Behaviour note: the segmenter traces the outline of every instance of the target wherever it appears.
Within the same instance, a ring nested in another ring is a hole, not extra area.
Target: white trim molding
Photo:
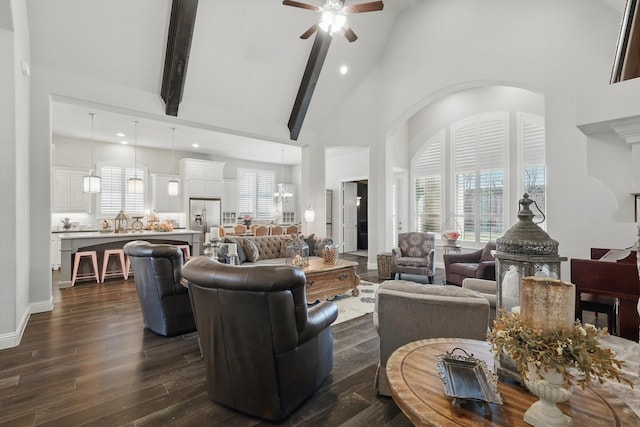
[[[32,314],[50,311],[54,308],[53,300],[53,296],[47,301],[43,301],[32,303],[28,306],[27,310],[25,310],[17,325],[16,331],[3,334],[0,334],[0,350],[16,347],[19,345],[31,315]]]

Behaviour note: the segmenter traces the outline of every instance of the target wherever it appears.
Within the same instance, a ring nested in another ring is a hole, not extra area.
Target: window
[[[444,132],[441,131],[425,143],[425,149],[418,156],[413,165],[414,179],[414,230],[421,232],[433,232],[438,236],[440,235],[441,221],[441,213],[442,205],[441,201],[442,185],[441,175],[442,171],[442,149],[444,142]]]
[[[274,202],[273,204],[275,185],[275,173],[272,171],[264,171],[238,168],[238,193],[239,213],[241,216],[246,215],[252,215],[255,219],[268,220],[273,219]]]
[[[508,113],[486,113],[463,120],[452,125],[451,140],[451,154],[454,185],[454,217],[458,224],[462,224],[462,240],[483,242],[498,239],[504,232],[504,183],[508,129]]]
[[[518,119],[519,137],[522,155],[521,160],[522,169],[521,174],[523,192],[528,193],[531,198],[542,212],[546,212],[545,201],[546,180],[545,157],[545,135],[544,118],[528,114],[519,114]],[[543,219],[540,212],[533,205],[531,208],[535,215],[533,221],[538,223]],[[539,223],[539,227],[546,228],[546,222]]]
[[[127,188],[128,179],[136,176],[136,169],[127,167],[127,168],[116,166],[100,166],[100,172],[101,182],[100,205],[99,210],[100,214],[106,217],[115,217],[120,211],[124,211],[127,215],[143,215],[145,199],[145,194],[134,194],[128,193]],[[137,177],[141,178],[146,181],[146,170],[141,168],[137,168]]]

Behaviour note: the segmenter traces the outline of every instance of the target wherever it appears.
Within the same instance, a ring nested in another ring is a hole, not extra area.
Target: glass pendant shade
[[[93,169],[90,169],[89,175],[83,177],[83,193],[100,193],[101,189],[101,181],[100,177],[93,174]],[[94,162],[94,123],[95,113],[88,113],[91,117],[91,168],[93,168]]]
[[[83,177],[83,191],[86,193],[100,193],[101,189],[101,182],[100,177],[94,176],[91,172],[90,175]]]
[[[177,196],[179,193],[179,181],[174,179],[168,181],[167,190],[168,196]],[[175,162],[175,128],[172,128],[172,169]]]
[[[314,221],[315,219],[315,212],[311,206],[309,206],[305,212],[304,215],[306,221],[309,222],[309,223]]]
[[[144,183],[142,179],[138,178],[132,178],[128,180],[128,192],[132,194],[143,194],[144,192]]]
[[[171,180],[168,182],[167,191],[169,196],[177,196],[179,193],[179,181],[175,180]]]

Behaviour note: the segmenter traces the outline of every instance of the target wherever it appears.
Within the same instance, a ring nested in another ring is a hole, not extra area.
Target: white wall
[[[381,128],[390,134],[426,105],[466,88],[493,85],[521,87],[542,94],[545,100],[548,179],[548,230],[551,236],[560,242],[560,255],[572,257],[587,257],[591,246],[625,247],[636,232],[632,221],[616,222],[612,217],[612,200],[601,191],[594,192],[592,181],[587,175],[587,139],[576,127],[576,95],[608,84],[621,18],[620,14],[600,1],[548,1],[542,2],[461,0],[457,1],[435,0],[418,3],[399,17],[396,28],[380,62],[381,70],[371,73],[358,90],[336,113],[332,121],[337,125],[326,129],[317,137],[320,142],[337,141],[360,144],[363,139],[369,142],[372,154],[371,170],[384,174],[377,166],[384,164],[385,151]],[[387,200],[370,200],[370,215],[388,222],[386,210]],[[369,181],[369,192],[375,194],[387,194],[384,182]],[[370,242],[370,252],[381,252],[389,248]],[[381,101],[372,108],[371,93],[381,93]],[[568,278],[568,266],[564,266],[563,277]]]
[[[30,313],[46,310],[52,307],[51,297],[39,298],[30,293],[30,260],[32,256],[29,190],[31,186],[29,177],[30,97],[29,65],[30,61],[29,36],[26,9],[26,4],[19,0],[12,0],[0,3],[0,13],[3,17],[0,26],[0,55],[7,60],[0,62],[0,148],[0,179],[5,183],[0,190],[1,207],[0,212],[6,232],[0,243],[0,274],[3,278],[4,285],[0,287],[0,349],[18,344]]]

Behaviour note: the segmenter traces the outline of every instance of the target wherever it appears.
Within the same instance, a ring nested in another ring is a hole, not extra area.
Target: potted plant
[[[493,329],[488,333],[487,340],[496,354],[504,353],[515,361],[528,389],[541,399],[531,406],[525,414],[523,420],[535,426],[544,425],[571,425],[568,417],[554,405],[570,398],[572,386],[578,384],[583,388],[594,380],[603,383],[605,379],[614,379],[619,382],[624,381],[633,387],[632,383],[621,375],[620,370],[625,362],[615,358],[615,354],[609,349],[600,346],[599,337],[609,334],[606,328],[600,329],[591,324],[582,324],[577,320],[573,327],[548,331],[533,327],[522,321],[520,314],[501,311],[494,322]]]

